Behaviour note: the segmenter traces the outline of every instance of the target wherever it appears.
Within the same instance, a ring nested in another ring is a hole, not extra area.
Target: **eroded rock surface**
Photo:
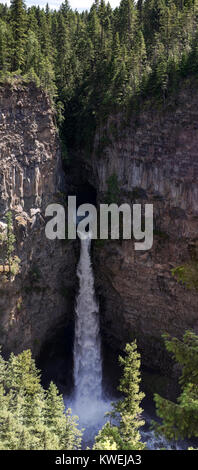
[[[143,106],[138,115],[134,114],[128,124],[123,123],[121,115],[109,118],[107,126],[102,128],[96,134],[94,151],[92,155],[91,167],[86,163],[88,178],[97,188],[99,196],[98,200],[103,201],[107,194],[109,177],[116,174],[118,185],[118,203],[153,203],[154,211],[154,244],[151,250],[143,252],[134,252],[134,241],[110,242],[95,245],[95,269],[97,286],[102,306],[102,327],[107,343],[112,344],[114,348],[122,348],[127,341],[136,337],[140,346],[144,364],[150,367],[158,369],[166,368],[161,336],[165,332],[180,336],[188,329],[193,328],[198,334],[198,294],[195,289],[189,290],[186,285],[178,282],[171,272],[172,268],[188,263],[198,262],[198,113],[197,102],[198,96],[196,88],[183,87],[177,95],[177,102],[170,101],[165,107],[159,110],[151,105]],[[101,144],[108,141],[101,152]]]
[[[16,252],[20,259],[20,273],[10,279],[0,273],[0,305],[1,317],[0,342],[7,352],[12,351],[17,352],[30,347],[34,354],[38,354],[44,342],[52,335],[56,333],[56,329],[70,321],[72,310],[73,289],[75,282],[75,256],[72,243],[64,243],[64,241],[51,241],[46,239],[45,232],[45,211],[47,204],[61,201],[60,192],[64,190],[64,180],[61,162],[60,146],[57,136],[54,117],[51,104],[44,92],[36,88],[33,84],[28,85],[18,84],[12,87],[8,85],[0,89],[0,190],[1,194],[0,207],[1,228],[4,229],[5,219],[5,213],[9,208],[12,210],[16,240]]]
[[[187,86],[181,89],[177,96],[177,102],[170,102],[162,109],[156,109],[152,103],[143,106],[139,114],[132,115],[130,122],[123,122],[123,115],[111,116],[106,126],[97,130],[91,160],[80,158],[66,176],[73,195],[80,183],[88,181],[97,192],[98,203],[105,200],[109,189],[108,180],[112,175],[116,175],[118,186],[117,203],[154,203],[154,244],[151,250],[144,252],[134,252],[134,241],[120,241],[94,242],[93,256],[96,286],[100,302],[101,328],[105,344],[112,347],[113,351],[120,351],[127,341],[137,337],[144,365],[156,370],[167,370],[167,357],[164,352],[161,336],[165,331],[181,337],[186,329],[193,328],[198,334],[198,295],[195,289],[190,290],[173,276],[171,271],[174,267],[187,263],[195,262],[198,258],[198,161],[197,157],[198,139],[198,126],[197,89]],[[20,273],[10,281],[0,274],[1,289],[0,302],[1,320],[0,341],[6,351],[18,352],[28,347],[32,348],[34,354],[38,354],[42,346],[62,325],[66,326],[72,318],[76,281],[77,243],[47,240],[44,233],[45,222],[44,215],[47,202],[61,202],[60,191],[66,191],[60,157],[60,149],[51,105],[45,94],[32,85],[24,86],[19,84],[15,87],[5,87],[0,90],[0,188],[1,193],[0,212],[0,234],[5,230],[5,211],[11,206],[14,218],[15,233],[17,238],[17,253],[21,260]]]

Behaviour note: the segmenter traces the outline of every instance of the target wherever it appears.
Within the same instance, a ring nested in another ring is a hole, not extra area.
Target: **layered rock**
[[[8,85],[0,88],[0,189],[1,193],[0,212],[2,231],[5,223],[5,214],[8,209],[12,210],[16,240],[16,253],[20,259],[20,274],[10,277],[0,274],[1,292],[0,301],[1,317],[0,342],[7,352],[12,351],[17,352],[30,347],[34,354],[38,354],[44,342],[60,328],[62,324],[66,325],[71,318],[73,289],[75,282],[75,255],[72,244],[67,244],[61,241],[49,241],[45,235],[45,210],[48,203],[60,201],[60,193],[64,188],[63,172],[61,166],[61,155],[52,106],[49,99],[44,92],[36,88],[34,84],[18,83],[12,86]]]
[[[196,290],[187,288],[185,284],[179,283],[172,273],[173,267],[198,261],[198,128],[197,87],[184,86],[177,94],[176,101],[172,98],[164,107],[158,108],[151,102],[146,105],[143,102],[139,113],[134,113],[128,123],[123,122],[123,116],[119,115],[109,118],[107,125],[100,128],[96,135],[90,170],[90,166],[86,163],[89,180],[98,188],[98,202],[103,201],[108,192],[108,182],[111,175],[116,175],[118,186],[118,203],[153,203],[154,211],[154,244],[151,250],[144,252],[134,251],[134,241],[109,241],[103,244],[96,243],[95,254],[95,269],[97,286],[102,306],[101,313],[103,334],[107,343],[118,349],[123,347],[126,341],[137,337],[144,364],[149,367],[162,369],[167,367],[167,358],[164,354],[161,335],[166,332],[179,336],[187,329],[193,328],[198,334],[198,294]]]
[[[108,182],[111,175],[116,175],[118,186],[117,203],[154,203],[154,244],[151,250],[144,252],[134,251],[134,240],[95,242],[93,254],[97,292],[100,302],[102,336],[105,344],[112,347],[114,352],[122,349],[127,341],[137,337],[144,365],[154,369],[167,370],[167,357],[164,352],[161,336],[165,331],[180,337],[187,328],[193,328],[198,334],[197,292],[178,282],[171,272],[174,267],[197,260],[198,254],[198,190],[197,186],[198,170],[197,152],[198,142],[197,88],[184,87],[177,95],[177,103],[169,102],[160,110],[151,103],[144,104],[139,113],[133,113],[129,122],[123,122],[123,115],[111,116],[106,125],[97,130],[91,160],[78,160],[67,177],[72,193],[77,192],[79,184],[88,182],[97,190],[98,202],[105,200],[109,189]],[[20,273],[11,279],[0,272],[0,342],[6,351],[17,352],[30,347],[36,356],[44,344],[72,319],[74,294],[76,282],[76,244],[64,241],[48,241],[45,236],[45,210],[47,203],[61,201],[60,191],[65,191],[60,155],[60,149],[51,104],[44,92],[35,88],[34,84],[27,86],[19,83],[15,86],[5,86],[0,91],[0,233],[5,231],[5,213],[8,208],[12,209],[16,239],[16,252],[20,259]]]

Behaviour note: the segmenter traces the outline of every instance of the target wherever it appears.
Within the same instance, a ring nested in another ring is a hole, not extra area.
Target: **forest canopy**
[[[48,390],[44,390],[41,384],[40,377],[40,373],[36,366],[30,350],[26,350],[16,356],[12,353],[6,362],[0,353],[0,450],[14,450],[18,449],[25,450],[79,449],[80,447],[82,433],[78,427],[78,418],[71,415],[71,409],[65,410],[65,405],[63,399],[54,383],[50,383]]]
[[[158,100],[165,101],[169,90],[176,89],[181,78],[190,74],[196,75],[198,67],[198,50],[197,46],[198,24],[198,0],[130,0],[121,0],[120,6],[113,10],[110,5],[102,0],[95,0],[90,10],[80,13],[71,9],[67,0],[61,5],[58,11],[51,10],[47,4],[45,9],[35,6],[28,8],[23,0],[11,0],[11,7],[0,4],[0,81],[13,77],[22,76],[28,80],[32,80],[47,90],[56,102],[58,124],[67,126],[68,143],[76,133],[76,127],[80,139],[90,133],[97,120],[109,115],[110,111],[126,108],[134,97],[154,95]],[[86,120],[86,130],[84,124]]]

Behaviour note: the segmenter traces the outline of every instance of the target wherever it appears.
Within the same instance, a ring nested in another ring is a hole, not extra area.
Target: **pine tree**
[[[182,368],[182,374],[180,379],[180,383],[182,391],[176,403],[163,398],[159,395],[155,394],[154,398],[156,405],[156,411],[158,416],[163,420],[162,424],[155,424],[155,428],[157,432],[162,433],[169,439],[189,438],[198,436],[198,336],[193,332],[187,331],[182,340],[175,338],[171,338],[167,335],[165,335],[165,342],[167,350],[172,353],[174,358]]]
[[[119,425],[113,425],[109,422],[105,425],[96,438],[96,443],[94,448],[99,448],[104,445],[109,441],[111,446],[115,446],[119,450],[140,450],[145,448],[145,444],[141,442],[141,438],[139,428],[144,425],[144,421],[141,418],[142,411],[140,404],[144,397],[144,393],[140,392],[139,385],[141,380],[140,375],[140,356],[137,350],[136,342],[126,345],[125,352],[125,357],[119,357],[120,364],[123,368],[123,374],[120,381],[119,390],[125,397],[113,405],[113,411],[109,413],[109,414],[113,420],[119,421]]]
[[[23,70],[23,66],[25,61],[25,57],[24,53],[26,33],[26,14],[25,5],[23,0],[11,0],[11,5],[10,9],[11,15],[11,24],[13,33],[14,45],[14,50],[12,66],[12,70],[15,71],[19,70]]]
[[[26,80],[34,80],[38,86],[43,86],[56,101],[63,104],[65,117],[69,115],[73,126],[82,134],[82,138],[78,137],[77,142],[85,141],[92,132],[86,131],[86,123],[95,122],[108,115],[115,106],[128,109],[132,98],[142,93],[150,93],[165,101],[169,89],[177,84],[179,78],[189,73],[197,73],[196,47],[197,29],[197,1],[187,0],[181,2],[177,0],[140,0],[136,3],[132,0],[122,0],[119,7],[114,10],[102,0],[94,1],[90,11],[80,13],[71,9],[68,0],[65,0],[58,11],[52,11],[47,3],[45,10],[33,6],[26,11],[23,0],[12,0],[11,8],[0,5],[0,78],[4,80],[10,71],[20,71]],[[68,141],[73,141],[70,130],[67,129]],[[71,127],[67,120],[64,125]]]
[[[121,415],[120,430],[120,434],[124,445],[123,449],[137,449],[137,444],[140,448],[144,448],[144,444],[140,443],[140,436],[139,429],[145,422],[140,418],[142,411],[140,404],[144,397],[144,393],[140,392],[139,385],[141,380],[140,375],[140,356],[137,350],[136,342],[127,344],[125,350],[126,356],[125,358],[121,357],[119,358],[121,366],[123,367],[123,375],[120,382],[119,391],[126,396],[115,405],[114,410]]]
[[[64,449],[71,450],[80,448],[82,432],[78,428],[77,417],[71,416],[71,409],[65,410],[63,399],[59,393],[56,386],[52,383],[47,391],[44,391],[40,383],[40,374],[36,367],[31,355],[30,351],[25,351],[17,356],[11,354],[7,362],[0,356],[0,372],[2,372],[0,387],[0,450],[41,450]]]
[[[33,395],[36,393],[40,392],[41,387],[40,384],[40,372],[36,368],[35,362],[32,358],[30,349],[27,351],[23,352],[16,356],[12,353],[11,354],[7,364],[7,373],[6,386],[18,392],[24,391],[29,395]]]
[[[25,58],[24,71],[27,73],[31,71],[31,70],[35,72],[36,76],[39,76],[40,72],[40,63],[42,59],[40,46],[39,41],[34,31],[30,30],[29,29],[27,36],[26,44],[25,49]]]
[[[51,382],[46,396],[46,411],[45,409],[46,418],[45,420],[48,428],[59,435],[59,442],[60,448],[65,449],[76,449],[79,447],[81,440],[81,433],[77,427],[77,419],[71,415],[71,411],[69,408],[64,415],[64,408],[65,408],[62,396],[59,393],[57,388],[54,383]],[[56,410],[56,413],[53,411]]]
[[[63,14],[66,19],[68,19],[69,13],[71,12],[71,8],[68,0],[64,0],[64,1],[61,5],[60,10],[62,14]]]
[[[70,90],[70,85],[72,81],[73,77],[71,66],[71,58],[72,54],[68,31],[64,17],[63,13],[59,13],[58,17],[57,38],[57,45],[56,68],[56,78],[58,85],[59,91],[59,95],[62,100],[63,96],[66,99]]]
[[[137,19],[137,10],[135,6],[135,4],[133,0],[121,0],[120,7],[120,8],[119,31],[121,40],[123,40],[129,52],[133,46],[133,42],[135,37],[135,27]]]
[[[45,400],[46,406],[45,410],[46,416],[46,422],[48,426],[53,428],[55,430],[63,431],[65,427],[64,404],[62,397],[59,393],[57,388],[55,384],[51,382],[47,391],[46,398],[46,402]],[[54,409],[56,409],[56,414],[54,413]]]
[[[37,38],[39,35],[39,28],[37,16],[37,12],[36,7],[32,6],[32,7],[28,9],[27,16],[27,31],[29,32],[30,30],[33,31]]]
[[[2,76],[5,76],[6,72],[10,71],[11,65],[11,53],[12,39],[12,35],[10,27],[6,22],[0,19],[0,69]]]
[[[44,57],[42,54],[39,61],[39,67],[38,77],[40,78],[40,82],[44,90],[49,93],[49,94],[53,99],[56,95],[57,89],[55,82],[55,73],[53,65],[49,58],[50,57]]]
[[[46,59],[47,56],[50,60],[53,58],[53,51],[50,33],[50,28],[49,19],[45,13],[42,9],[39,13],[38,17],[39,31],[39,42],[41,47],[41,51],[43,55]]]
[[[93,5],[90,10],[89,19],[88,29],[91,41],[93,45],[95,54],[94,60],[96,65],[96,63],[100,49],[101,39],[101,27],[98,15],[96,8],[97,7]]]

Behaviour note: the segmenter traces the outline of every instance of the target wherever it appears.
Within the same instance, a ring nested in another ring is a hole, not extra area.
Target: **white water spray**
[[[96,299],[94,285],[94,277],[91,262],[90,250],[91,244],[91,236],[81,239],[81,249],[80,258],[77,270],[77,275],[79,279],[79,292],[77,297],[75,310],[76,314],[74,348],[74,383],[75,387],[74,400],[74,410],[80,418],[80,421],[84,424],[88,423],[93,424],[97,421],[97,417],[101,416],[101,406],[104,402],[102,400],[102,369],[101,346],[100,336],[99,313],[99,307]]]

